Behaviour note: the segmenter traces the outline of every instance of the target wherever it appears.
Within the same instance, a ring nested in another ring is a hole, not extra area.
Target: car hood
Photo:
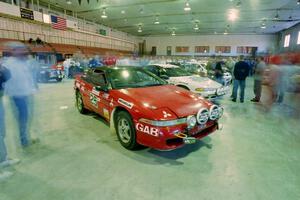
[[[209,77],[203,77],[196,75],[193,76],[189,76],[175,77],[170,77],[170,82],[177,84],[181,84],[180,83],[189,85],[195,88],[219,88],[223,86],[219,83],[213,80],[208,78]]]
[[[153,112],[160,111],[164,109],[168,110],[175,114],[178,118],[185,117],[189,115],[196,114],[199,110],[199,109],[204,107],[209,108],[212,104],[212,103],[200,96],[184,89],[177,87],[173,85],[165,85],[161,86],[157,86],[140,88],[134,88],[115,90],[114,93],[119,97],[131,103],[133,103],[134,107],[138,108],[139,107],[145,109],[149,109],[153,111]]]

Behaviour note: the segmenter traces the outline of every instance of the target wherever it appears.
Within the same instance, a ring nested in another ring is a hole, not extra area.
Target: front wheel
[[[78,91],[76,93],[76,106],[78,111],[82,114],[88,113],[87,112],[87,110],[84,106],[84,105],[81,93]]]
[[[118,138],[122,146],[126,148],[126,149],[133,150],[137,148],[139,146],[137,142],[136,141],[136,133],[132,119],[129,113],[124,111],[121,111],[117,113],[115,125]]]

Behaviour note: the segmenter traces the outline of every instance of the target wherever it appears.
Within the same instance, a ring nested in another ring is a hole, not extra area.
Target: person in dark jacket
[[[215,80],[219,83],[223,85],[224,85],[223,73],[223,69],[222,68],[224,64],[223,62],[219,62],[216,64],[215,71]]]
[[[244,58],[245,57],[241,56],[239,57],[239,61],[235,64],[234,69],[234,76],[235,78],[233,87],[232,100],[234,102],[236,102],[238,89],[240,86],[240,102],[243,103],[244,101],[244,95],[246,84],[246,79],[249,74],[249,65],[243,60]]]

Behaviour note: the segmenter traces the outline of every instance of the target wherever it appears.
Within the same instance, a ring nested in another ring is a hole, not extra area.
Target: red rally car
[[[100,67],[92,70],[83,75],[76,77],[74,86],[76,97],[76,107],[80,113],[85,113],[88,111],[96,112],[110,122],[111,128],[116,132],[121,145],[130,150],[135,149],[139,144],[160,150],[169,150],[193,143],[198,139],[203,138],[218,129],[218,120],[223,113],[223,109],[200,96],[191,92],[173,85],[169,84],[155,75],[140,68],[134,67]]]

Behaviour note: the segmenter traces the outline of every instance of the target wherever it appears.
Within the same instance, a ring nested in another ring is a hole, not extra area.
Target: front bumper
[[[146,133],[137,130],[137,142],[143,145],[159,150],[170,150],[178,148],[185,145],[186,144],[190,144],[194,143],[194,140],[198,140],[212,133],[218,129],[218,122],[214,121],[208,121],[204,127],[200,125],[196,125],[193,129],[188,130],[186,126],[187,125],[180,125],[169,127],[151,127],[158,129],[160,135],[156,136],[150,135]],[[184,137],[178,137],[178,134],[182,134],[180,135]],[[147,126],[147,124],[143,125]]]
[[[213,90],[201,92],[196,92],[196,91],[194,92],[206,98],[211,99],[212,99],[223,96],[229,92],[230,88],[229,86],[226,86]]]

